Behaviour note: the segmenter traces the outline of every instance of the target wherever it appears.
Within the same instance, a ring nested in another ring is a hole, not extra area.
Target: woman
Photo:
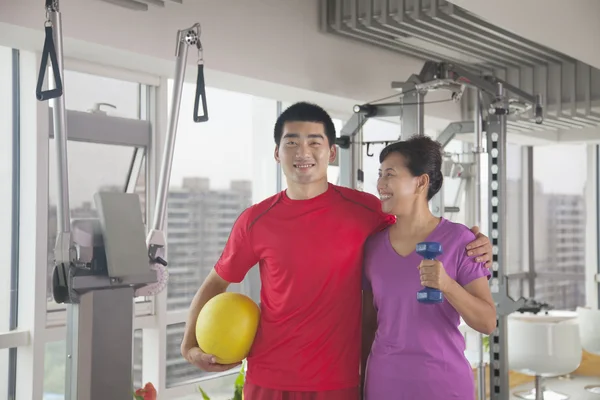
[[[496,327],[496,313],[488,283],[490,273],[483,263],[478,263],[465,252],[466,245],[474,239],[473,233],[466,227],[432,215],[427,203],[440,189],[444,180],[441,172],[442,152],[440,144],[424,135],[388,145],[381,153],[378,186],[383,211],[397,216],[396,224],[370,237],[365,248],[363,300],[363,381],[365,400],[447,400],[451,399],[470,400],[476,398],[472,368],[464,355],[464,339],[458,328],[460,317],[472,328],[484,334],[490,334]],[[416,244],[425,241],[441,243],[443,252],[436,260],[425,260],[415,252]],[[424,286],[441,290],[443,297],[443,303],[427,304],[417,302],[417,294]]]

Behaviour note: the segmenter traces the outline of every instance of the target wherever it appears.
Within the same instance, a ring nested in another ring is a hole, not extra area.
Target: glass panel
[[[522,257],[522,245],[524,241],[522,226],[525,223],[523,209],[523,188],[522,163],[523,148],[519,145],[507,144],[506,170],[507,176],[506,201],[506,246],[507,256],[505,273],[509,274],[511,273],[524,272],[528,271]],[[483,186],[487,192],[488,186]]]
[[[185,323],[180,323],[167,326],[167,342],[166,346],[167,356],[167,386],[172,387],[195,379],[217,375],[218,377],[198,383],[207,393],[212,400],[213,396],[219,398],[219,396],[232,395],[234,386],[232,386],[239,371],[239,366],[233,369],[224,373],[219,374],[203,372],[183,359],[181,355],[180,348],[183,337],[185,327]]]
[[[136,119],[140,119],[140,84],[134,82],[126,81],[78,72],[69,70],[64,70],[64,77],[65,83],[68,87],[67,95],[65,96],[66,108],[69,110],[87,112],[95,108],[95,104],[102,103],[110,104],[99,107],[101,111],[105,111],[108,115],[126,118]],[[52,72],[51,66],[46,76],[51,76]],[[49,102],[51,108],[53,102]]]
[[[131,161],[136,148],[131,147],[83,142],[69,141],[67,148],[69,164],[69,181],[71,217],[97,217],[93,199],[94,194],[99,191],[124,191]],[[53,257],[57,228],[56,212],[57,190],[57,181],[56,158],[54,144],[54,139],[50,139],[49,160],[49,171],[48,252],[48,279],[47,288],[48,310],[65,307],[55,303],[52,294],[52,273],[54,268]],[[135,191],[140,195],[142,207],[142,214],[145,215],[145,179],[140,179]]]
[[[9,367],[9,349],[0,349],[0,393],[5,395],[8,393]]]
[[[582,273],[581,276],[575,279],[568,279],[559,276],[555,277],[542,276],[539,272],[535,279],[535,300],[550,304],[556,309],[563,310],[574,310],[579,306],[585,306],[585,277]]]
[[[143,360],[143,329],[139,329],[134,331],[133,352],[133,384],[135,388],[139,388],[143,387],[144,383],[142,382]]]
[[[45,346],[44,367],[44,379],[43,386],[44,400],[63,400],[65,393],[65,381],[66,359],[66,342],[64,341],[51,342],[47,342]]]
[[[585,231],[586,217],[585,190],[587,178],[587,154],[585,145],[561,144],[534,148],[534,172],[535,192],[534,196],[535,222],[535,271],[537,275],[535,285],[535,298],[549,302],[556,308],[573,309],[577,306],[585,306]],[[542,278],[544,271],[571,275],[568,279],[557,277],[556,279]]]
[[[12,141],[13,134],[12,113],[12,49],[0,46],[0,87],[8,90],[0,90],[0,137],[2,137],[2,146],[0,146],[0,180],[3,184],[3,189],[0,193],[0,252],[3,256],[0,262],[0,276],[4,277],[0,282],[0,332],[8,331],[10,327],[11,267],[12,227]],[[0,371],[0,389],[2,388],[1,381],[6,375]],[[3,358],[0,362],[0,367],[5,365]]]
[[[47,342],[45,346],[44,367],[43,400],[63,400],[65,393],[66,354],[66,340],[52,342]],[[132,367],[133,377],[133,386],[137,388],[142,386],[142,366],[141,362],[142,358],[142,330],[134,330],[133,355],[133,363]],[[0,369],[2,360],[0,357]],[[1,374],[0,376],[0,386],[1,384]]]
[[[172,311],[187,311],[194,295],[207,275],[213,268],[221,254],[234,223],[241,212],[252,204],[255,187],[253,173],[257,160],[273,156],[274,145],[264,146],[263,135],[271,135],[271,131],[263,131],[265,125],[273,126],[276,118],[276,101],[228,91],[211,88],[206,88],[209,101],[210,117],[208,122],[196,125],[192,119],[195,85],[185,83],[183,89],[178,132],[173,162],[169,193],[167,221],[168,235],[168,261],[170,265],[167,300],[167,310]],[[198,370],[187,363],[180,355],[180,342],[184,325],[173,325],[167,336],[167,387],[202,376]],[[260,296],[260,282],[257,268],[253,268],[241,283],[231,285],[229,290],[247,294],[258,303]],[[276,167],[273,162],[273,190]],[[272,115],[272,124],[264,120]]]

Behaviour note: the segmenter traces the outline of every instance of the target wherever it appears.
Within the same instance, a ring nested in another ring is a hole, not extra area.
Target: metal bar
[[[351,143],[351,157],[352,162],[351,179],[352,188],[360,191],[364,191],[364,181],[363,158],[363,149],[361,144],[363,140],[363,130],[359,129],[356,140],[357,143]],[[366,119],[364,116],[361,118]]]
[[[500,114],[498,115],[489,115],[487,126],[487,138],[489,157],[489,221],[491,242],[494,249],[492,259],[493,263],[491,283],[493,296],[497,304],[501,302],[507,292],[504,265],[506,257],[506,133],[506,115]],[[507,314],[501,307],[497,307],[498,311],[497,320],[497,328],[490,336],[490,400],[509,400],[509,391],[507,349]],[[496,97],[504,100],[505,93],[503,85],[499,82]]]
[[[179,116],[182,91],[185,77],[185,72],[188,50],[188,46],[182,34],[186,30],[178,32],[176,58],[176,64],[171,106],[167,135],[164,148],[159,178],[155,207],[154,218],[152,226],[154,230],[162,231],[164,223],[167,206],[168,194],[168,189],[172,167],[172,163]]]
[[[71,110],[65,112],[68,129],[67,141],[77,141],[125,146],[144,147],[148,148],[151,144],[152,130],[152,125],[150,121],[140,120],[95,114],[91,113]],[[52,125],[54,122],[53,109],[50,113],[49,123]],[[50,133],[50,138],[56,138],[51,128]],[[124,131],[128,135],[123,135]]]
[[[473,115],[475,142],[473,150],[474,156],[474,168],[472,178],[473,186],[474,190],[472,195],[473,199],[472,206],[473,206],[474,224],[481,227],[481,185],[481,173],[483,142],[483,130],[482,123],[481,100],[479,90],[473,90]],[[478,400],[486,400],[486,388],[485,383],[486,381],[484,355],[483,336],[480,332],[478,336],[479,342],[479,356],[477,380],[478,386]]]
[[[528,298],[535,298],[535,279],[536,275],[535,260],[535,239],[534,235],[535,223],[535,183],[533,173],[533,165],[534,151],[532,146],[528,146],[526,149],[527,176],[523,177],[527,183],[527,190],[526,194],[527,198],[527,221],[528,227],[527,231],[528,235],[527,240],[528,262],[529,267],[528,274]]]
[[[474,121],[462,121],[460,122],[452,122],[440,133],[436,139],[444,148],[457,134],[462,134],[474,132]]]
[[[12,141],[12,174],[11,191],[12,195],[11,220],[11,255],[10,262],[11,266],[10,279],[10,300],[9,331],[12,331],[18,328],[18,296],[19,274],[20,222],[20,133],[20,63],[19,50],[13,48],[12,53],[12,126],[13,130]],[[8,373],[8,399],[16,399],[17,365],[17,347],[9,348]]]
[[[79,400],[125,399],[132,398],[132,363],[132,338],[123,338],[124,333],[133,334],[133,287],[93,291],[83,294],[80,298],[80,303],[72,305],[77,312],[73,321],[77,334],[67,338],[78,342],[82,338],[86,338],[77,348],[77,352],[69,355],[72,363],[77,366],[76,377],[71,377],[71,382],[66,399]],[[106,323],[106,316],[119,323]]]
[[[401,114],[400,116],[401,120],[401,131],[400,140],[406,140],[412,136],[417,135],[421,136],[424,135],[424,106],[423,101],[425,95],[419,91],[412,91],[403,95],[400,100]]]
[[[62,96],[52,99],[53,109],[53,131],[55,136],[56,158],[58,177],[57,216],[57,229],[59,233],[70,233],[70,212],[69,193],[68,170],[67,145],[67,131],[66,118],[65,95],[63,91]],[[55,10],[48,13],[53,27],[53,36],[56,52],[59,76],[60,76],[64,87],[65,83],[64,74],[64,69],[62,31],[62,24],[61,15],[58,6],[58,1],[55,1]]]

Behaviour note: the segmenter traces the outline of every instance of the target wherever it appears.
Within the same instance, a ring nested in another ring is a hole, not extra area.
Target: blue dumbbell
[[[435,260],[437,256],[442,255],[442,247],[440,243],[434,242],[422,242],[417,244],[416,249],[416,253],[420,255],[425,259],[431,260]],[[430,304],[434,304],[443,302],[443,296],[440,290],[427,287],[423,287],[425,288],[417,292],[417,300],[421,303]]]

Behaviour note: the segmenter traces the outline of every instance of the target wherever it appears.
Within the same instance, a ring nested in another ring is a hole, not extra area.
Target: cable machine
[[[466,88],[472,89],[475,94],[474,121],[452,122],[437,138],[444,148],[457,134],[475,133],[475,190],[476,202],[475,219],[480,220],[481,183],[479,169],[482,164],[481,156],[484,152],[483,139],[485,134],[489,173],[489,235],[493,247],[492,274],[490,284],[497,311],[497,329],[489,336],[490,352],[490,400],[506,400],[510,398],[508,375],[507,344],[507,316],[516,311],[537,312],[549,306],[526,298],[512,299],[508,293],[508,284],[505,270],[506,244],[506,165],[507,117],[532,111],[532,120],[525,123],[543,124],[542,96],[529,94],[493,76],[482,76],[451,63],[427,61],[419,74],[412,74],[406,82],[392,82],[392,88],[398,90],[399,102],[356,105],[352,116],[342,129],[341,136],[335,143],[343,149],[350,149],[350,153],[362,152],[362,146],[366,146],[369,156],[369,146],[376,144],[388,144],[394,142],[364,142],[359,134],[369,118],[382,117],[401,117],[401,133],[398,140],[402,140],[414,135],[424,135],[424,98],[429,91],[442,90],[451,92],[451,101],[460,101]],[[352,179],[349,184],[354,188],[362,187],[362,163],[358,157],[352,157],[350,165]],[[480,340],[481,352],[478,369],[479,400],[485,400],[485,366],[483,362],[483,348]],[[431,200],[432,212],[439,216],[455,210],[445,210],[441,192]]]
[[[94,199],[99,218],[70,218],[67,143],[67,129],[65,111],[62,23],[58,0],[45,0],[45,38],[36,90],[37,100],[53,102],[53,119],[58,171],[57,238],[54,250],[53,295],[55,302],[67,305],[66,400],[81,400],[132,399],[132,361],[134,306],[134,298],[138,296],[152,296],[162,291],[167,286],[168,274],[166,269],[164,223],[183,84],[189,47],[195,47],[198,52],[198,66],[193,119],[197,124],[208,120],[200,29],[199,23],[177,32],[176,63],[172,102],[159,177],[159,182],[152,226],[147,231],[142,218],[141,203],[137,194],[105,192],[96,193]],[[44,78],[48,68],[48,58],[52,67],[52,88],[44,90]]]

